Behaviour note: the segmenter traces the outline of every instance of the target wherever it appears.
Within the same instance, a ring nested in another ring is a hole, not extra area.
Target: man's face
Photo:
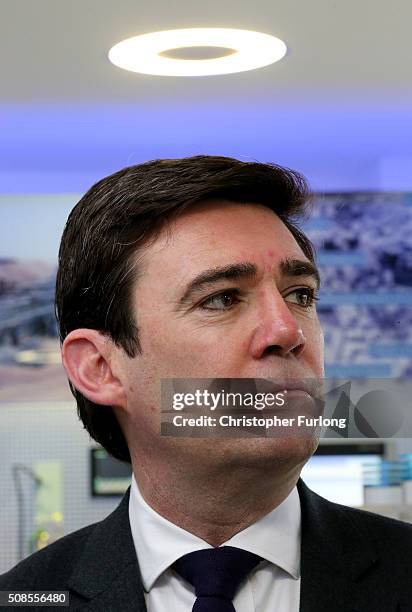
[[[142,353],[130,360],[122,353],[120,365],[127,398],[127,409],[121,418],[129,442],[139,453],[148,450],[169,453],[208,463],[219,460],[219,456],[247,462],[253,456],[269,458],[282,454],[302,463],[313,451],[316,443],[305,445],[302,440],[260,439],[180,439],[160,436],[160,382],[162,378],[323,378],[323,337],[316,311],[315,302],[311,303],[311,290],[316,289],[316,279],[308,272],[304,275],[296,275],[284,262],[295,260],[310,263],[288,229],[272,211],[260,205],[210,201],[199,204],[181,216],[151,244],[144,251],[143,261],[138,262],[142,272],[135,286],[134,307]],[[218,273],[212,283],[210,277],[211,271],[221,271],[225,267],[227,279]]]

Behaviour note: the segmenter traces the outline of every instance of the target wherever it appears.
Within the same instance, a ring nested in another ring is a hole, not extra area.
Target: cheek
[[[142,347],[147,365],[157,377],[208,378],[216,376],[228,375],[229,371],[238,371],[239,367],[237,363],[241,358],[240,336],[233,337],[233,331],[216,327],[208,329],[205,325],[189,328],[180,328],[175,320],[172,326],[159,318],[158,322],[152,326],[152,332],[146,325],[146,333],[142,338]]]

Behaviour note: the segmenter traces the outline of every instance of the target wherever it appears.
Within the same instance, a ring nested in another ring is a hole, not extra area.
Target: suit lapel
[[[97,524],[88,539],[78,562],[70,578],[68,586],[71,591],[78,596],[83,605],[79,605],[79,609],[102,611],[108,612],[122,610],[137,612],[146,612],[146,608],[138,564],[130,528],[128,510],[130,488],[114,512],[101,522]]]
[[[354,520],[351,511],[327,501],[310,490],[300,478],[298,485],[298,491],[300,496],[302,513],[301,582],[300,612],[317,612],[321,611],[346,612],[375,612],[379,610],[393,612],[398,609],[396,595],[387,594],[382,578],[378,581],[379,556],[375,548],[360,524]]]

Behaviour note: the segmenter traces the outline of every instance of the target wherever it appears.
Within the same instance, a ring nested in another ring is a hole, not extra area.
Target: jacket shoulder
[[[365,510],[342,505],[326,499],[313,491],[300,479],[298,483],[298,489],[301,501],[303,530],[310,540],[315,540],[317,548],[322,548],[326,544],[318,534],[328,534],[328,538],[334,540],[334,546],[340,546],[342,550],[360,550],[366,547],[372,550],[382,558],[387,559],[397,558],[397,564],[402,556],[407,555],[412,556],[412,524],[396,519],[387,517]]]
[[[388,517],[366,510],[346,506],[332,502],[327,502],[335,511],[345,515],[346,519],[352,522],[355,527],[367,533],[369,538],[375,542],[378,547],[384,551],[388,551],[388,549],[394,549],[399,553],[402,551],[407,551],[412,555],[412,524],[398,519]]]
[[[20,589],[35,590],[37,585],[45,584],[49,585],[47,590],[64,583],[73,571],[74,565],[81,555],[85,544],[91,534],[100,523],[95,523],[63,537],[41,550],[30,555],[4,574],[0,575],[0,590]]]

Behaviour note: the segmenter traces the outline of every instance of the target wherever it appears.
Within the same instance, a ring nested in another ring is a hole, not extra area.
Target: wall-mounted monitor
[[[354,507],[358,507],[364,505],[363,490],[363,468],[364,464],[373,465],[379,464],[384,459],[385,447],[382,443],[370,442],[363,443],[327,444],[320,444],[315,453],[304,467],[301,473],[302,479],[315,492],[331,501]]]
[[[131,478],[132,472],[131,465],[120,461],[112,457],[102,448],[92,448],[90,451],[91,473],[91,490],[92,496],[98,497],[105,496],[121,496],[125,493],[131,482]]]

